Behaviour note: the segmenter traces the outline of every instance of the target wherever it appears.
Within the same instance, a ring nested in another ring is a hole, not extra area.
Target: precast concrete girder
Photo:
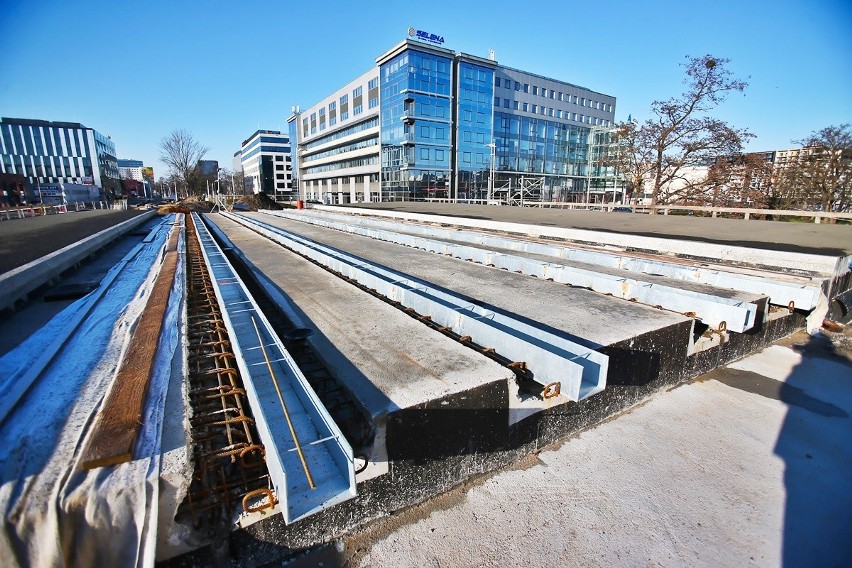
[[[758,306],[753,303],[641,280],[636,278],[624,277],[566,265],[546,262],[538,259],[437,240],[383,229],[359,226],[325,219],[275,212],[279,216],[329,228],[450,256],[578,287],[588,288],[594,291],[684,314],[688,313],[714,329],[726,330],[741,333],[750,329],[755,325]]]
[[[426,282],[372,263],[353,255],[323,245],[312,240],[245,216],[222,213],[227,217],[312,260],[424,316],[429,316],[431,321],[481,346],[494,349],[500,355],[512,361],[525,363],[533,379],[543,385],[559,383],[561,394],[573,401],[581,400],[605,389],[609,357],[592,349],[585,347],[512,314],[488,309],[473,304],[464,298]]]
[[[356,216],[349,216],[327,212],[303,211],[298,214],[276,211],[262,211],[266,213],[303,221],[307,218],[326,218],[344,222],[348,225],[356,225],[399,232],[402,225],[405,233],[469,243],[488,247],[555,257],[567,260],[665,277],[767,296],[771,304],[782,306],[793,306],[798,309],[809,311],[817,307],[822,291],[820,282],[799,283],[773,279],[770,273],[759,276],[698,266],[649,259],[614,253],[588,250],[574,247],[548,244],[466,230],[447,229],[417,224],[383,221]]]
[[[265,448],[266,461],[284,520],[289,524],[356,496],[354,465],[352,449],[273,330],[251,295],[197,214],[192,214],[207,267],[209,271],[251,406],[258,431]]]

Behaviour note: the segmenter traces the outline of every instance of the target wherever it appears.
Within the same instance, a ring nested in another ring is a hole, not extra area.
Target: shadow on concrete
[[[849,472],[852,468],[852,450],[848,444],[852,433],[852,362],[835,353],[830,341],[821,336],[814,336],[806,344],[793,347],[804,356],[784,381],[777,381],[752,372],[727,368],[724,378],[715,377],[730,386],[785,403],[789,406],[773,452],[785,462],[784,479],[786,493],[782,557],[784,566],[847,566],[852,553],[849,529],[852,525],[852,485],[849,481]]]
[[[849,480],[849,473],[852,469],[852,450],[849,445],[852,434],[852,362],[836,353],[830,341],[822,336],[814,336],[804,345],[794,347],[804,356],[778,392],[779,398],[789,406],[774,452],[785,461],[784,479],[786,491],[782,562],[786,566],[847,566],[852,554],[852,542],[849,531],[852,526],[852,484]]]

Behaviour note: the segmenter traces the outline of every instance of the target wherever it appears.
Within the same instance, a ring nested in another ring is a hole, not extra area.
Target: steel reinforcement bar
[[[222,316],[253,412],[257,429],[264,446],[270,478],[286,523],[292,523],[355,496],[356,492],[352,449],[317,397],[235,271],[197,214],[193,214],[193,219],[214,290],[222,311]]]
[[[579,401],[605,389],[609,357],[592,349],[578,344],[508,313],[494,311],[477,306],[462,297],[400,272],[394,271],[246,216],[222,213],[227,217],[290,249],[407,307],[447,329],[482,346],[493,349],[502,356],[526,367],[531,378],[547,387],[553,386],[570,400]]]

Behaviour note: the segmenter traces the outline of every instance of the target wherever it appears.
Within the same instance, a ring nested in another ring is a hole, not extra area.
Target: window
[[[495,107],[499,107],[500,105],[500,98],[498,97],[494,97],[494,105]]]
[[[422,139],[423,138],[429,138],[430,136],[430,128],[427,126],[421,126],[420,131]]]
[[[378,77],[374,77],[376,78],[371,79],[368,84],[368,89],[373,90],[371,89],[376,89],[378,86]]]
[[[470,163],[471,161],[471,153],[469,152],[463,152],[463,156],[462,161],[466,163]]]
[[[435,152],[435,161],[439,162],[443,162],[445,158],[444,155],[444,150],[440,149],[436,149]]]
[[[503,102],[503,107],[507,109],[509,109],[511,104],[511,101],[508,99],[504,99]]]
[[[378,97],[376,97],[370,99],[368,105],[369,108],[373,108],[377,106],[379,101]]]
[[[357,115],[361,113],[363,105],[361,104],[359,104],[353,107],[353,115]]]
[[[427,148],[421,148],[420,151],[420,158],[423,160],[428,160],[429,158],[429,149]]]
[[[517,91],[521,91],[521,85],[519,82],[515,82],[514,84],[516,92]]]
[[[353,99],[362,95],[362,87],[360,86],[353,90],[353,91],[352,95]]]
[[[580,106],[585,106],[585,99],[586,98],[582,97],[580,99]]]
[[[550,93],[550,97],[551,99],[555,99],[555,91],[551,90]],[[561,101],[561,97],[560,95],[560,99]]]
[[[463,141],[466,142],[470,142],[472,141],[471,132],[467,130],[463,132]]]
[[[519,110],[520,105],[518,100],[513,102],[514,106],[514,110]]]
[[[530,85],[528,84],[523,84],[523,92],[525,93],[529,93],[529,89]]]
[[[538,95],[538,92],[539,90],[537,86],[533,86],[532,89],[532,94],[534,95]]]
[[[575,95],[573,97],[573,104],[577,104],[578,102],[578,97],[579,96]]]
[[[571,118],[573,121],[577,121],[577,114],[575,113],[571,113]]]
[[[563,101],[563,95],[565,95],[561,92],[559,92],[558,95],[558,99],[559,101]]]
[[[524,112],[528,112],[528,104],[523,102],[522,109]]]
[[[495,87],[500,87],[501,85],[501,81],[499,77],[495,77]]]
[[[557,109],[556,112],[556,117],[561,119],[562,117],[562,111],[561,109]]]
[[[552,117],[553,115],[554,117],[554,109],[549,107],[548,110],[548,115]]]
[[[536,104],[533,104],[532,107],[532,111],[530,111],[534,114],[538,112],[538,108]]]
[[[597,101],[594,102],[594,107],[595,109],[599,109],[599,102]]]

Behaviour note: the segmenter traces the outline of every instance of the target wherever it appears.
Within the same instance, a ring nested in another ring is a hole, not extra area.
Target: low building
[[[108,194],[114,195],[121,191],[115,145],[109,137],[79,123],[11,118],[3,117],[0,121],[0,173],[18,174],[24,176],[32,187],[42,184],[72,183],[98,186]]]

